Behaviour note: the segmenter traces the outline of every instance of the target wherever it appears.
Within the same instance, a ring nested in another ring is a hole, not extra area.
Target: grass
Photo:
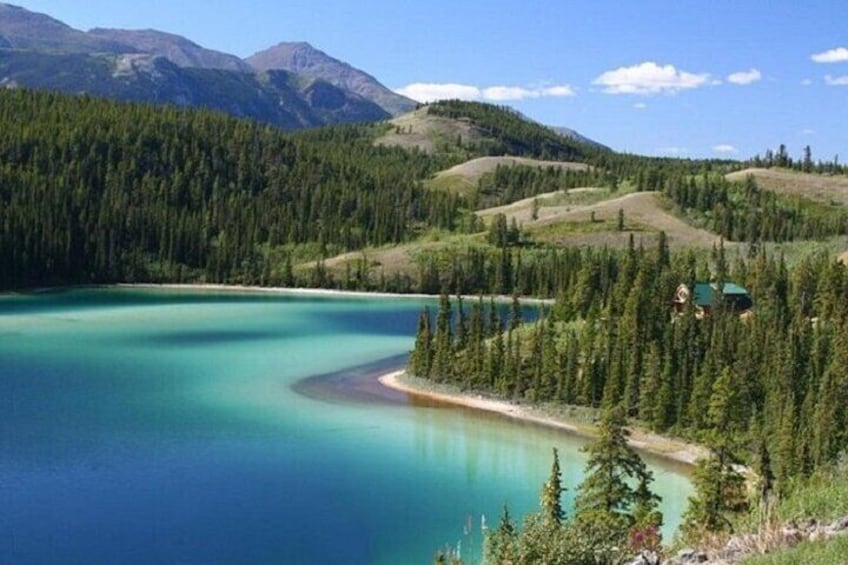
[[[757,565],[812,564],[848,564],[848,535],[828,541],[804,542],[791,549],[780,548],[780,535],[771,536],[768,532],[779,532],[783,524],[792,521],[798,523],[815,518],[820,524],[827,524],[848,514],[848,460],[839,463],[834,469],[818,472],[809,478],[801,480],[790,486],[790,492],[786,497],[778,501],[767,526],[761,527],[760,510],[756,508],[736,522],[736,530],[742,532],[755,532],[764,530],[758,543],[760,551],[768,551],[767,554],[749,558],[743,563]]]
[[[534,238],[542,240],[577,234],[605,232],[647,232],[654,231],[650,227],[640,223],[626,220],[625,218],[623,229],[619,230],[617,219],[596,219],[594,222],[589,219],[585,221],[565,221],[554,224],[545,225],[538,228],[533,228],[530,232]]]
[[[848,536],[844,535],[829,541],[805,542],[793,548],[776,554],[758,556],[747,559],[742,562],[746,565],[845,565],[848,561]]]
[[[459,174],[441,174],[424,182],[425,187],[431,190],[451,192],[464,196],[469,196],[473,194],[477,187],[476,181],[470,180],[467,176]]]

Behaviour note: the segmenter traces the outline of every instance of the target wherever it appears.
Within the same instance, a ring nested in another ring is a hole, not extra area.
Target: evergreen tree
[[[575,521],[589,530],[600,523],[605,525],[622,538],[636,521],[635,512],[640,520],[657,522],[656,509],[658,498],[650,493],[649,487],[652,477],[642,460],[627,443],[629,433],[625,427],[624,407],[619,406],[604,410],[599,429],[599,437],[585,449],[589,454],[585,477],[578,488],[578,494],[575,504]],[[632,486],[632,481],[637,481],[637,489]]]
[[[425,378],[429,378],[433,360],[432,341],[432,337],[430,327],[430,315],[429,308],[426,306],[419,316],[418,327],[414,348],[410,356],[409,367],[411,373],[418,377]]]
[[[433,360],[431,372],[436,380],[443,381],[448,380],[452,377],[453,359],[453,341],[451,323],[451,305],[449,296],[444,292],[440,297],[440,303],[436,321],[436,327],[433,339]]]
[[[565,513],[562,507],[561,497],[564,491],[561,481],[561,474],[557,449],[553,447],[553,461],[549,478],[542,487],[541,498],[541,506],[544,518],[552,524],[559,526],[565,518]]]
[[[504,504],[502,513],[496,530],[487,532],[485,539],[484,554],[484,562],[502,565],[517,563],[518,553],[518,533],[509,513],[508,506]]]

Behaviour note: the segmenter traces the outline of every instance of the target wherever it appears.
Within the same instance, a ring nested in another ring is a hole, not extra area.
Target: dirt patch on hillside
[[[848,177],[805,173],[783,169],[776,169],[750,168],[725,175],[728,180],[736,182],[743,182],[749,175],[753,176],[759,187],[782,194],[796,195],[827,204],[837,203],[848,206]]]

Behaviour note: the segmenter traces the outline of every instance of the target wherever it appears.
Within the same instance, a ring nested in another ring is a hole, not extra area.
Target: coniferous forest
[[[56,284],[125,281],[205,281],[259,284],[286,284],[286,249],[305,244],[339,250],[404,241],[418,225],[449,227],[458,205],[450,195],[423,191],[417,182],[439,163],[415,152],[373,147],[365,130],[376,126],[343,126],[289,137],[273,127],[201,111],[185,111],[26,91],[3,91],[0,102],[0,288]]]

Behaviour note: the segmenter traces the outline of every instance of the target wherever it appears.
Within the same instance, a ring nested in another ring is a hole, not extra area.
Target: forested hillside
[[[687,221],[733,239],[760,243],[845,234],[846,215],[841,206],[806,201],[803,197],[763,191],[751,180],[731,184],[722,177],[733,163],[642,158],[586,149],[504,109],[486,104],[447,102],[430,107],[489,133],[474,144],[464,144],[461,152],[425,152],[373,144],[389,125],[338,126],[286,135],[273,127],[202,111],[161,108],[26,91],[2,91],[0,101],[0,288],[95,282],[196,281],[275,285],[339,286],[366,290],[494,292],[557,295],[570,275],[569,250],[556,250],[548,233],[523,232],[520,225],[509,226],[510,238],[487,237],[497,222],[472,215],[472,209],[587,184],[603,187],[614,198],[618,189],[663,191]],[[468,195],[426,188],[423,181],[459,162],[497,151],[575,159],[587,164],[584,172],[553,167],[503,166],[483,175]],[[328,271],[322,261],[343,252],[409,242],[434,229],[450,234],[470,233],[473,239],[452,249],[412,252],[407,265],[386,276],[382,264],[365,260],[343,263],[344,273]],[[586,222],[567,229],[627,229],[627,222],[596,222],[587,215]]]
[[[551,129],[530,121],[508,108],[456,100],[435,102],[427,107],[428,114],[468,121],[476,128],[486,133],[486,137],[474,150],[481,154],[499,155],[506,154],[552,160],[581,160],[606,151],[590,144],[585,144],[557,133]]]
[[[296,246],[313,245],[317,257],[326,249],[342,250],[403,241],[419,226],[449,226],[458,203],[454,197],[422,190],[417,180],[432,172],[433,160],[413,152],[371,146],[370,126],[332,128],[289,138],[275,128],[200,111],[183,111],[26,91],[2,91],[0,101],[0,288],[58,284],[121,281],[192,280],[273,284],[291,282],[289,254]]]

